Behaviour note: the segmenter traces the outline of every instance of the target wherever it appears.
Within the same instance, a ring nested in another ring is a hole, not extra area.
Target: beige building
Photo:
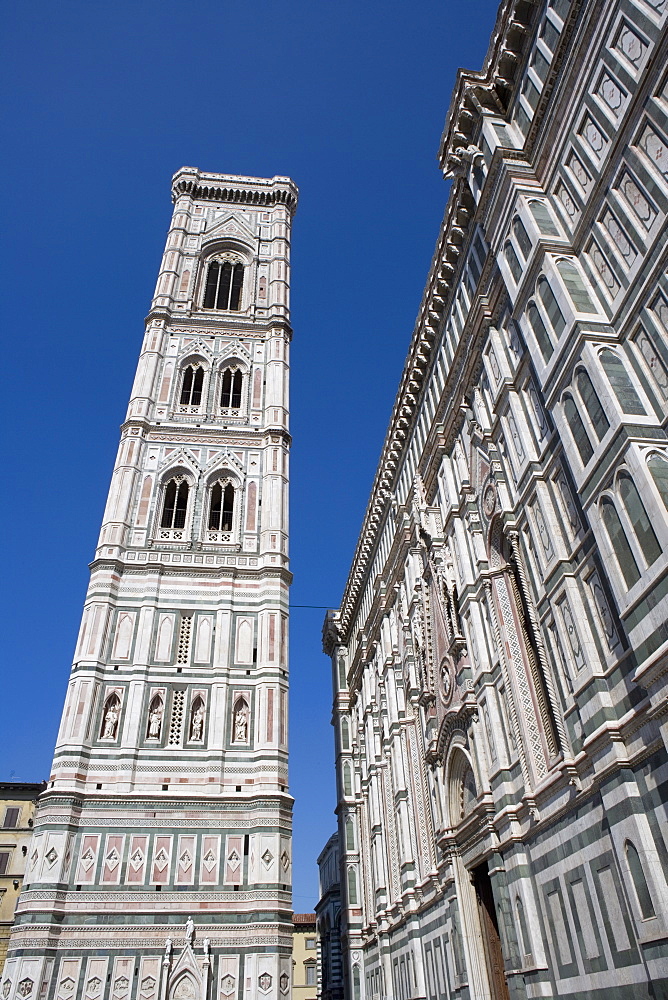
[[[8,782],[0,785],[0,972],[4,965],[11,926],[13,922],[16,904],[22,885],[37,798],[46,785],[39,783]]]
[[[292,996],[293,1000],[316,1000],[317,990],[317,956],[316,913],[299,914],[295,913],[293,917],[293,949],[292,953],[293,969],[293,975]]]

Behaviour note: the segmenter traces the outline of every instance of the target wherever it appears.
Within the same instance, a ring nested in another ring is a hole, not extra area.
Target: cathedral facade
[[[184,167],[172,179],[174,210],[104,514],[50,777],[40,803],[0,993],[5,1000],[237,1000],[248,997],[279,1000],[291,990],[291,800],[287,788],[288,493],[289,263],[291,221],[297,202],[297,189],[287,177],[266,179],[205,173]]]
[[[333,664],[344,969],[349,1000],[564,997],[658,998],[668,991],[668,684],[668,80],[668,4],[663,0],[503,0],[482,71],[458,73],[439,155],[451,192],[342,603],[325,621],[324,644]]]

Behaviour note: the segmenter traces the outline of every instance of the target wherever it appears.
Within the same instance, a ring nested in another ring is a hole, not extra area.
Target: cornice
[[[485,114],[505,118],[510,104],[518,69],[535,9],[541,0],[503,0],[500,6],[483,67],[480,71],[459,70],[446,119],[439,150],[439,161],[446,177],[455,174],[459,169],[474,138],[480,116]]]
[[[346,642],[386,514],[387,502],[395,487],[417,415],[425,383],[459,279],[468,246],[472,219],[480,214],[468,184],[464,161],[482,155],[472,141],[484,113],[505,117],[509,105],[518,65],[538,0],[503,0],[483,68],[480,72],[460,70],[446,120],[439,156],[445,175],[454,178],[398,391],[340,609],[327,623],[325,645],[332,649],[332,627],[337,632],[339,642]]]
[[[293,330],[288,320],[278,312],[260,318],[255,315],[239,314],[232,317],[229,313],[219,314],[213,311],[205,312],[199,309],[184,311],[162,305],[151,308],[143,321],[147,327],[157,319],[165,324],[164,330],[167,335],[195,335],[210,337],[219,336],[235,339],[266,339],[277,329],[281,329],[288,343],[292,340]],[[193,330],[187,328],[189,324],[193,324]]]
[[[180,196],[185,195],[201,200],[207,200],[224,203],[271,207],[278,205],[284,205],[292,216],[296,210],[299,190],[290,178],[281,176],[270,178],[261,178],[203,172],[194,167],[183,167],[172,177],[172,197],[174,201]]]

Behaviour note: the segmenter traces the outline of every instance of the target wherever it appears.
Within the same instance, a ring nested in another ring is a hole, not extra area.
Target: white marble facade
[[[291,799],[287,790],[288,561],[290,228],[298,193],[288,177],[266,179],[205,173],[186,166],[172,179],[174,210],[127,413],[96,553],[48,788],[41,799],[1,991],[3,1000],[164,1000],[278,998],[289,996],[291,971]]]
[[[459,73],[441,144],[441,163],[452,189],[341,607],[325,620],[325,648],[333,663],[344,966],[349,1000],[562,997],[656,998],[668,990],[667,784],[668,548],[668,301],[666,218],[668,210],[668,6],[664,0],[503,0],[483,69]]]

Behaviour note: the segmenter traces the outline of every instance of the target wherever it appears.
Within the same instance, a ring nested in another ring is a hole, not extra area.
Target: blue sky
[[[2,263],[5,376],[2,396],[4,437],[4,708],[0,730],[0,780],[42,780],[48,773],[88,575],[143,330],[171,213],[170,177],[179,167],[264,176],[289,174],[300,187],[292,254],[292,557],[294,605],[339,605],[448,193],[435,159],[457,67],[480,68],[496,16],[497,0],[366,0],[232,3],[228,0],[38,0],[3,4],[2,113],[4,197]],[[306,912],[317,899],[316,857],[335,827],[330,673],[319,642],[324,611],[294,608],[291,629],[291,791],[295,796],[294,909]]]

